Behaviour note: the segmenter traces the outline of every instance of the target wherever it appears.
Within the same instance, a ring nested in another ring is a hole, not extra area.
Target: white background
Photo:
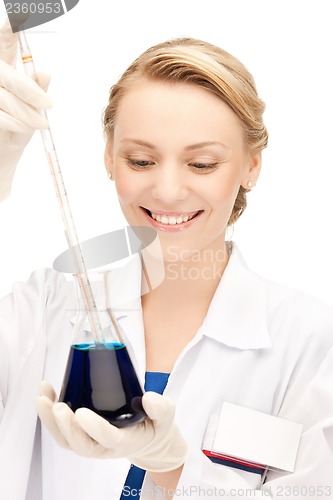
[[[239,58],[254,75],[260,95],[267,104],[265,120],[270,133],[269,147],[264,153],[263,171],[258,184],[248,198],[249,206],[235,227],[233,239],[238,243],[249,265],[259,273],[274,280],[309,292],[333,304],[332,171],[332,147],[333,85],[332,56],[333,38],[331,1],[277,0],[170,0],[163,2],[152,0],[95,1],[80,0],[79,4],[69,13],[47,24],[28,31],[27,35],[37,68],[52,73],[52,82],[49,89],[54,105],[49,117],[79,236],[83,240],[119,228],[124,223],[113,186],[107,178],[103,163],[104,142],[101,124],[101,113],[107,101],[109,88],[138,54],[154,44],[176,36],[192,36],[217,44]],[[54,258],[67,247],[59,212],[40,136],[36,133],[19,163],[11,197],[0,205],[1,240],[0,245],[0,295],[10,292],[12,281],[26,280],[33,269],[52,265]],[[4,20],[4,9],[1,1],[0,19]]]

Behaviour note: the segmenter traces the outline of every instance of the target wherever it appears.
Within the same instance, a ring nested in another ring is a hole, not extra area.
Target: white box
[[[217,453],[244,460],[249,462],[266,466],[270,468],[293,472],[302,431],[302,425],[283,418],[277,417],[248,408],[224,402],[220,415],[216,434],[214,439],[212,451]]]

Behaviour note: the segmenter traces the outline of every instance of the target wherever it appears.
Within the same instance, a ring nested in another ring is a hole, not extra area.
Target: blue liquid
[[[123,427],[143,421],[146,417],[141,405],[142,391],[126,348],[122,343],[106,343],[101,345],[89,344],[76,344],[71,347],[68,360],[62,388],[59,400],[68,404],[73,411],[81,407],[89,408],[117,427]]]

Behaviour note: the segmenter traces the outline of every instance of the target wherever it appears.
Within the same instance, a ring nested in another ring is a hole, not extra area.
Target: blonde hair
[[[156,45],[147,50],[134,61],[110,90],[109,101],[104,113],[103,121],[105,134],[108,138],[112,138],[119,102],[129,88],[136,85],[138,81],[144,78],[156,81],[185,82],[203,87],[212,92],[229,105],[238,117],[243,129],[245,143],[250,151],[259,151],[267,147],[268,133],[263,122],[264,102],[259,98],[253,77],[239,60],[221,48],[200,40],[189,38],[179,38]],[[229,225],[234,223],[239,217],[246,207],[246,190],[241,185],[230,217]]]

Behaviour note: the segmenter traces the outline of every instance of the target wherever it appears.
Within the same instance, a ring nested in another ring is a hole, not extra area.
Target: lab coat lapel
[[[237,246],[233,244],[231,255],[227,266],[211,303],[207,314],[202,326],[204,335],[210,337],[231,347],[242,349],[259,349],[268,348],[272,346],[267,327],[266,312],[266,285],[264,280],[249,270]]]

